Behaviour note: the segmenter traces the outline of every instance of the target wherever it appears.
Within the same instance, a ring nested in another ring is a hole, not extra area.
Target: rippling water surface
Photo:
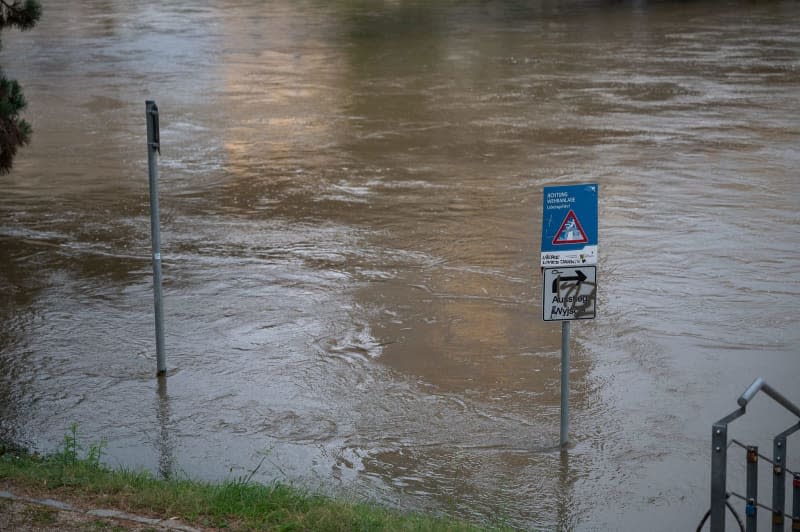
[[[710,425],[735,408],[735,399],[757,375],[799,402],[800,185],[800,3],[697,2],[333,1],[136,2],[51,0],[33,32],[4,32],[2,64],[25,88],[34,137],[0,187],[0,436],[51,451],[73,421],[87,441],[108,437],[108,463],[206,479],[245,476],[266,456],[257,480],[287,480],[316,490],[526,528],[574,530],[682,530],[696,527],[709,499]],[[539,247],[542,186],[581,182],[600,183],[599,318],[573,325],[571,449],[558,452],[560,326],[542,322]],[[168,380],[155,381],[144,109],[146,98],[159,102],[162,130],[161,193]],[[772,437],[794,421],[766,399],[757,399],[732,435],[770,449]],[[731,484],[743,492],[744,453],[731,448]],[[790,468],[800,464],[790,448]]]

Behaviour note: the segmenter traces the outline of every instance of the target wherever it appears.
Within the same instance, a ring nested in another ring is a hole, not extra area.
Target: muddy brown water
[[[158,2],[45,1],[43,21],[31,32],[3,32],[2,65],[24,85],[34,137],[0,187],[0,436],[43,450],[53,450],[73,421],[86,442],[107,438],[107,463],[211,480],[248,476],[260,481],[284,480],[316,490],[398,506],[544,530],[693,530],[709,503],[710,424],[735,408],[735,399],[757,375],[800,402],[800,303],[800,4],[793,2],[304,1]],[[560,328],[542,321],[539,240],[542,186],[582,182],[600,183],[599,318],[573,325],[571,448],[565,456],[558,452]],[[160,385],[155,378],[144,112],[145,99],[158,101],[162,125],[161,195],[168,380]],[[764,397],[733,428],[733,436],[771,449],[771,438],[794,421]],[[731,486],[743,493],[744,453],[731,448]],[[800,470],[799,453],[789,447],[790,466]]]

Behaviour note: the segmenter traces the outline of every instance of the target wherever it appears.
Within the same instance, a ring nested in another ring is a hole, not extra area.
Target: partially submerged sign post
[[[596,293],[597,283],[596,268],[598,253],[598,184],[593,184],[544,187],[541,250],[541,263],[544,281],[543,294],[543,320],[548,321],[562,321],[560,446],[568,445],[569,403],[569,335],[570,321],[580,319],[594,319],[596,312]]]
[[[164,349],[164,328],[161,257],[160,248],[160,224],[158,186],[158,158],[156,154],[160,154],[160,136],[158,114],[158,108],[155,102],[151,100],[146,100],[146,113],[150,202],[153,276],[156,340],[157,362],[157,375],[162,376],[166,374],[166,365]]]

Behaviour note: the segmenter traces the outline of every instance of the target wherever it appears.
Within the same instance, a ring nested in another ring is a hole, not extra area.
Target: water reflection
[[[18,353],[14,357],[0,356],[0,442],[15,442],[23,445],[29,443],[25,435],[21,433],[20,428],[24,423],[24,410],[22,406],[26,401],[29,391],[27,383],[33,376],[33,370],[30,366],[30,352],[26,340],[37,317],[32,305],[44,288],[27,274],[29,270],[21,265],[35,263],[42,251],[34,245],[17,245],[16,239],[0,235],[0,264],[4,265],[0,271],[0,353]]]
[[[577,479],[575,474],[570,469],[569,460],[570,462],[569,451],[561,448],[559,456],[558,488],[556,498],[557,529],[561,531],[574,530],[576,525],[575,505],[572,500],[573,486]]]
[[[175,450],[174,439],[172,435],[174,428],[171,418],[171,414],[167,389],[167,375],[157,376],[157,394],[155,403],[156,409],[156,416],[158,423],[157,451],[158,457],[158,474],[160,478],[166,479],[170,479],[174,478],[176,458],[175,457]]]

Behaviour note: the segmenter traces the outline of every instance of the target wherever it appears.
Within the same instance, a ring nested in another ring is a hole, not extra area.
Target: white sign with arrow
[[[596,312],[596,301],[597,287],[595,266],[544,268],[543,309],[543,320],[548,321],[559,321],[583,319],[594,319]]]

